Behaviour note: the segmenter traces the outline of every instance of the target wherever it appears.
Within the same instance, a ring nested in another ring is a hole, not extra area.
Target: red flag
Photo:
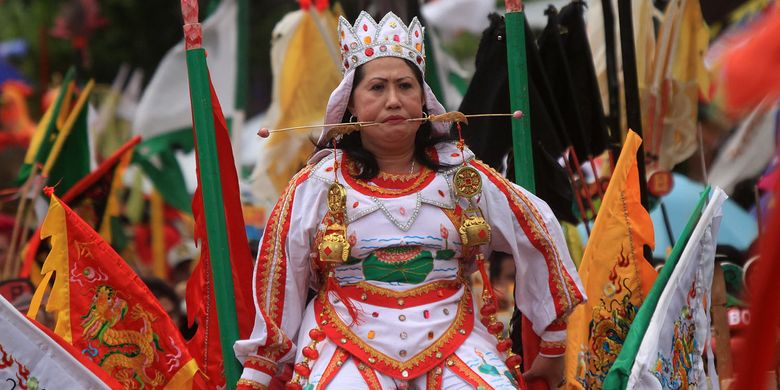
[[[737,374],[737,382],[733,389],[768,389],[768,372],[776,370],[778,347],[776,343],[780,321],[780,296],[776,287],[776,279],[780,271],[780,244],[777,239],[780,235],[780,204],[774,203],[766,229],[760,237],[760,258],[756,264],[756,282],[750,292],[750,306],[752,317],[747,333],[746,339],[743,345],[747,350],[738,355],[751,357],[736,362]],[[775,197],[780,196],[780,180],[775,185]]]
[[[43,266],[44,279],[35,294],[28,315],[35,316],[50,279],[56,274],[46,310],[56,315],[55,333],[86,355],[126,388],[183,388],[191,384],[197,366],[176,326],[144,283],[103,238],[47,188],[45,192],[51,196],[49,211],[41,229],[42,237],[51,237],[52,249]]]
[[[215,135],[220,171],[220,181],[223,195],[225,218],[234,283],[234,293],[240,338],[249,338],[255,317],[255,309],[252,296],[252,284],[253,262],[246,234],[241,205],[237,174],[227,126],[215,90],[211,84],[212,111],[215,123]],[[198,331],[189,344],[190,350],[207,377],[210,386],[221,386],[225,384],[219,327],[213,288],[214,284],[211,272],[209,249],[206,244],[207,238],[201,186],[200,181],[193,200],[193,214],[195,218],[195,240],[202,242],[201,257],[188,283],[186,298],[188,313],[188,320],[191,325],[196,317],[199,323]],[[198,148],[196,142],[195,149],[197,154]]]
[[[131,160],[134,148],[141,140],[141,136],[135,136],[97,167],[97,169],[80,180],[62,196],[62,201],[73,206],[81,218],[87,221],[93,229],[98,230],[103,238],[111,244],[112,240],[110,225],[110,218],[117,215],[119,211],[117,192],[124,171]],[[32,265],[39,253],[41,240],[39,228],[31,238],[25,251],[24,260],[19,277],[29,277]]]
[[[715,85],[715,99],[721,102],[724,109],[727,113],[734,115],[742,114],[757,106],[762,100],[773,101],[780,97],[780,72],[777,72],[777,65],[780,60],[780,42],[777,38],[780,34],[780,5],[774,3],[761,15],[740,31],[732,36],[728,36],[722,57],[717,59],[713,68],[718,74],[720,85]]]

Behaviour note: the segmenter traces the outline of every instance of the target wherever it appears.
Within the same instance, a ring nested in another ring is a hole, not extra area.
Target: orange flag
[[[44,278],[34,296],[28,315],[34,318],[50,279],[56,274],[46,310],[56,316],[55,333],[86,355],[126,388],[185,388],[190,386],[197,366],[177,328],[155,297],[136,274],[99,234],[58,198],[54,195],[51,188],[45,188],[45,193],[51,197],[49,210],[41,230],[42,238],[51,237],[51,251],[42,268]]]
[[[654,235],[652,221],[641,203],[636,155],[642,140],[637,134],[629,130],[628,134],[605,195],[578,271],[589,301],[577,307],[569,318],[565,363],[566,387],[588,389],[599,388],[620,351],[631,324],[641,304],[655,279],[655,272],[643,255],[643,244],[654,246]]]

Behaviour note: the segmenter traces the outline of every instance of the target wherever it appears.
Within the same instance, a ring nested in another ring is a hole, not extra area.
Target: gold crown
[[[338,32],[342,57],[342,72],[344,73],[376,58],[391,56],[405,59],[416,65],[424,75],[425,63],[424,38],[424,29],[418,19],[414,17],[408,27],[397,15],[391,12],[385,15],[378,23],[366,12],[362,11],[352,26],[343,16],[339,18]]]

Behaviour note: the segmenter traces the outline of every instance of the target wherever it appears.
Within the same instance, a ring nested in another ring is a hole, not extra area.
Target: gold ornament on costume
[[[327,198],[328,209],[332,222],[326,228],[326,234],[322,239],[318,246],[320,260],[325,262],[342,263],[347,261],[350,250],[350,245],[346,237],[346,226],[341,223],[345,218],[346,202],[346,190],[340,183],[334,182],[330,187],[328,191]]]
[[[461,151],[460,155],[464,158],[461,165],[456,171],[453,177],[453,185],[455,194],[459,197],[464,198],[468,201],[468,206],[463,214],[465,218],[461,226],[458,231],[463,245],[469,247],[475,247],[489,243],[491,239],[491,228],[484,218],[480,209],[474,200],[481,194],[482,186],[482,180],[478,171],[474,168],[466,164],[464,153],[464,149],[465,143],[462,137],[460,123],[465,121],[465,117],[461,119],[453,116],[456,121],[459,136],[458,147]],[[445,116],[452,113],[442,115]]]
[[[338,214],[343,213],[346,207],[346,190],[340,183],[334,182],[330,187],[328,191],[327,199],[329,212],[334,214]]]
[[[473,215],[468,217],[467,217],[459,229],[461,240],[465,246],[477,246],[489,243],[491,238],[491,230],[490,226],[481,215]],[[470,211],[474,211],[472,208]]]
[[[481,192],[482,183],[481,178],[477,170],[472,167],[466,166],[461,166],[455,173],[453,179],[454,189],[457,196],[468,198],[473,198]]]
[[[345,236],[346,228],[340,224],[328,225],[328,230],[333,230],[335,231],[324,236],[319,246],[319,254],[321,261],[325,262],[342,263],[347,261],[350,250],[350,245]]]

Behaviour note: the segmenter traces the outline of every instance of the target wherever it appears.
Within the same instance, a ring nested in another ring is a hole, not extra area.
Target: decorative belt
[[[462,295],[458,301],[451,303],[457,305],[454,316],[440,336],[434,340],[429,336],[431,344],[419,351],[411,351],[414,355],[405,361],[389,356],[371,345],[374,336],[370,333],[366,340],[355,333],[360,330],[360,325],[349,326],[336,311],[335,307],[326,294],[321,293],[314,302],[315,314],[321,329],[336,345],[350,353],[353,357],[379,372],[400,380],[408,380],[424,374],[442,364],[450,355],[454,353],[470,334],[474,325],[473,303],[470,290],[457,281],[438,281],[411,290],[399,292],[374,286],[367,283],[342,287],[344,297],[362,303],[396,311],[433,303],[451,298],[461,290]],[[361,317],[368,315],[378,317],[376,313],[361,313]],[[400,321],[406,321],[406,315],[402,314],[398,316]],[[424,310],[425,319],[429,316],[428,310]],[[374,317],[370,320],[377,321]]]

